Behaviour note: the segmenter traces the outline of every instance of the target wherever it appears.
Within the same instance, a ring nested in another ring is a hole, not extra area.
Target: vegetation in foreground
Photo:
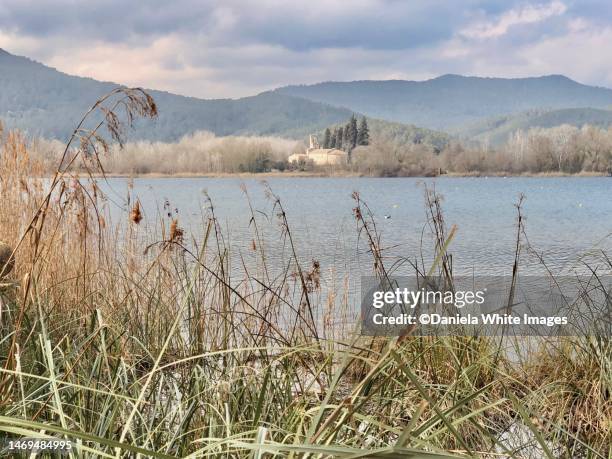
[[[281,201],[268,189],[279,236],[288,254],[282,266],[268,264],[261,220],[252,215],[254,267],[235,266],[211,202],[204,223],[203,238],[191,242],[175,220],[144,222],[138,202],[130,202],[131,211],[123,225],[115,227],[105,221],[105,200],[92,179],[72,175],[74,170],[98,171],[98,153],[106,147],[96,127],[76,132],[73,149],[66,149],[57,173],[49,182],[31,179],[40,176],[40,164],[31,158],[19,133],[3,133],[0,168],[0,233],[10,251],[3,249],[0,302],[0,438],[56,436],[76,442],[72,457],[308,457],[316,458],[398,457],[577,457],[606,458],[611,452],[611,345],[604,337],[535,339],[530,352],[523,355],[517,342],[465,337],[406,337],[388,340],[363,337],[334,322],[342,316],[349,320],[352,306],[343,288],[322,292],[319,264],[303,264],[293,248],[300,235],[293,234]],[[138,91],[118,90],[98,104],[112,110],[105,123],[116,140],[124,140],[115,105],[123,106],[131,117],[156,115],[153,101]],[[372,272],[384,279],[390,264],[368,208],[355,194],[355,218],[363,245],[372,254]],[[426,195],[434,244],[439,255],[427,271],[445,273],[450,269],[447,247],[450,240],[436,194]],[[517,359],[504,350],[516,345]]]

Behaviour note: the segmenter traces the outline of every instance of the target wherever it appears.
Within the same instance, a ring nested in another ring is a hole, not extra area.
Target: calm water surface
[[[523,207],[525,229],[529,243],[556,273],[566,273],[581,267],[584,260],[593,261],[597,254],[612,249],[612,179],[603,177],[581,178],[444,178],[435,179],[405,178],[273,178],[267,180],[271,188],[282,200],[301,259],[308,265],[313,258],[319,261],[323,272],[354,279],[371,273],[371,263],[363,242],[359,243],[356,223],[352,211],[354,204],[350,194],[357,190],[372,210],[388,256],[417,260],[431,260],[432,240],[424,203],[424,185],[433,186],[443,197],[443,208],[447,227],[457,224],[458,230],[450,248],[457,274],[510,274],[513,261],[516,232],[516,205],[520,192],[526,196]],[[283,249],[280,226],[261,182],[256,179],[224,178],[143,178],[134,180],[132,195],[140,199],[147,223],[153,224],[170,211],[187,231],[197,238],[202,236],[208,206],[204,192],[210,196],[228,244],[247,260],[256,258],[251,248],[253,236],[249,206],[240,184],[245,185],[257,214],[257,221],[265,237],[270,263],[279,265],[281,259],[287,260],[287,248]],[[109,180],[110,209],[114,219],[124,219],[128,180],[116,178]],[[543,266],[525,249],[521,269],[528,273],[542,272]],[[398,270],[409,272],[408,264]]]

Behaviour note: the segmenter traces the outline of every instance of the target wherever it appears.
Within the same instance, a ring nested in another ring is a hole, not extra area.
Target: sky
[[[547,0],[542,2],[505,0],[176,0],[0,0],[0,47],[14,54],[27,56],[66,73],[204,98],[243,97],[285,85],[334,81],[402,79],[423,80],[449,73],[483,76],[516,77],[562,74],[586,84],[612,87],[612,6],[609,0]]]

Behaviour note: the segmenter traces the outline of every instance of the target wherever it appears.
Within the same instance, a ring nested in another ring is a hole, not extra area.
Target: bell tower
[[[308,151],[321,148],[320,147],[316,135],[311,134],[309,137],[309,146]]]

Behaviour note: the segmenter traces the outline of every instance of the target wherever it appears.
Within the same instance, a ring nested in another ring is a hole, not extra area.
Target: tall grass
[[[329,316],[355,307],[342,291],[322,292],[318,266],[304,264],[294,247],[301,235],[292,233],[291,218],[271,188],[267,191],[277,220],[278,239],[290,249],[279,276],[277,266],[269,266],[254,208],[245,218],[251,220],[257,266],[235,266],[212,202],[203,221],[202,237],[183,233],[176,218],[147,223],[135,201],[122,226],[115,226],[104,213],[104,199],[94,179],[76,175],[74,170],[98,171],[97,152],[107,146],[97,125],[76,132],[75,148],[68,148],[52,181],[39,180],[40,164],[29,157],[24,140],[17,132],[3,135],[0,166],[0,234],[15,264],[0,266],[0,438],[55,436],[74,441],[73,457],[392,457],[607,457],[610,453],[611,347],[607,338],[563,338],[553,341],[536,339],[535,350],[517,359],[498,349],[516,343],[491,338],[406,336],[390,339],[364,337],[348,326],[339,330]],[[390,275],[388,256],[382,256],[380,235],[367,205],[355,194],[355,217],[362,245],[372,253],[372,272],[382,278]],[[437,255],[434,264],[420,269],[452,277],[450,258],[454,231],[446,228],[439,199],[433,194],[427,195]],[[137,93],[115,93],[135,113],[131,97],[136,97],[142,115],[154,116],[154,105]],[[123,141],[112,104],[105,120],[118,140]],[[109,100],[93,108],[108,107]]]

